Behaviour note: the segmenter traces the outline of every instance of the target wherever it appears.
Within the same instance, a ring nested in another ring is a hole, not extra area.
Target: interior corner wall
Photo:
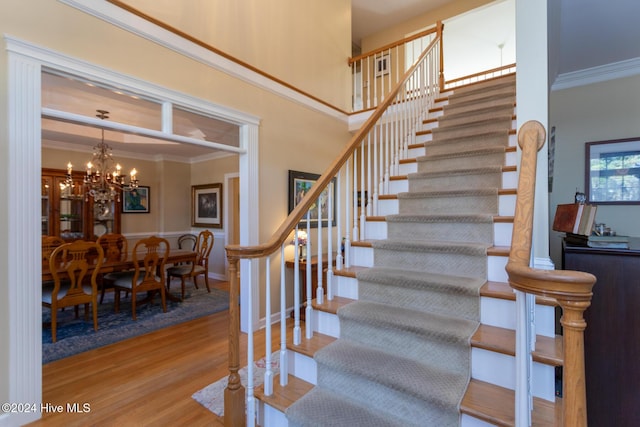
[[[552,222],[558,204],[573,202],[576,190],[585,191],[585,142],[640,137],[640,75],[550,92],[550,127],[555,127],[555,153],[552,190],[550,194],[549,222]],[[596,222],[605,223],[620,235],[640,237],[640,205],[597,205]],[[551,256],[558,268],[561,268],[561,239],[565,234],[549,230],[550,250]]]

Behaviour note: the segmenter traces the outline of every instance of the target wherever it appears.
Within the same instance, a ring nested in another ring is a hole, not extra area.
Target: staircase
[[[464,87],[443,95],[429,113],[397,175],[390,180],[390,194],[381,197],[377,217],[368,216],[364,227],[365,239],[351,244],[351,268],[333,269],[335,299],[319,304],[314,300],[311,320],[314,336],[296,346],[288,339],[289,385],[283,389],[274,380],[274,393],[268,397],[257,387],[258,423],[263,426],[333,425],[464,426],[514,426],[515,352],[515,295],[508,284],[505,269],[509,254],[517,183],[515,133],[515,75],[511,75]],[[555,382],[556,367],[562,366],[562,343],[555,335],[555,302],[539,297],[536,301],[536,347],[532,371],[534,403],[532,426],[560,425]]]

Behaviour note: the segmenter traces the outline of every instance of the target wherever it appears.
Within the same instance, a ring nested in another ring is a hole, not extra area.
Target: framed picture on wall
[[[192,186],[192,226],[197,227],[203,227],[222,228],[222,183],[214,183],[212,184],[196,185]]]
[[[150,213],[150,187],[146,186],[140,186],[130,190],[123,190],[122,197],[122,213]]]
[[[333,198],[331,222],[331,226],[336,226],[336,179],[334,178],[328,188],[323,191],[318,201],[311,206],[309,215],[310,227],[317,228],[319,216],[323,227],[329,226],[329,207],[328,200],[330,193]],[[289,214],[304,197],[315,183],[320,177],[320,175],[311,173],[289,170]],[[306,217],[303,217],[298,226],[306,228]]]
[[[587,203],[598,204],[640,204],[640,137],[634,138],[604,141],[589,142],[585,144],[585,190]]]

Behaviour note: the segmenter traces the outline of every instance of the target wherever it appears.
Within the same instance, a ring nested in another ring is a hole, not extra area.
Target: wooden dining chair
[[[180,249],[182,249],[195,250],[197,242],[198,236],[194,234],[184,234],[180,236],[179,236],[177,241],[179,250]]]
[[[116,233],[108,233],[101,236],[97,239],[97,243],[103,248],[105,260],[106,263],[112,262],[113,263],[118,263],[126,260],[128,253],[128,243],[127,239],[124,235]],[[99,278],[100,298],[100,302],[102,305],[104,298],[106,289],[113,287],[112,281],[108,280],[103,276]]]
[[[166,312],[166,298],[164,282],[165,272],[165,264],[170,251],[169,247],[169,243],[166,239],[154,236],[139,240],[135,245],[132,252],[132,257],[134,265],[134,270],[121,272],[115,272],[105,275],[105,279],[110,280],[113,284],[115,295],[115,313],[119,312],[120,296],[121,291],[131,292],[132,314],[133,320],[137,320],[136,314],[137,294],[143,292],[148,293],[150,303],[154,292],[160,292],[163,312]]]
[[[170,289],[170,282],[172,277],[177,277],[181,279],[181,299],[184,300],[185,290],[185,283],[187,279],[192,278],[196,288],[198,288],[197,280],[197,276],[203,275],[207,290],[210,292],[210,288],[208,280],[208,268],[209,256],[214,243],[214,237],[212,232],[208,230],[204,230],[198,234],[195,248],[196,254],[195,262],[172,266],[167,271],[167,289]]]
[[[53,250],[62,245],[66,242],[61,238],[57,236],[44,235],[42,238],[42,261],[43,269],[49,269],[49,261]]]
[[[94,242],[76,241],[77,242],[63,244],[57,247],[52,251],[49,261],[49,266],[54,282],[53,288],[43,288],[42,295],[42,305],[51,309],[51,320],[52,342],[57,342],[57,310],[66,307],[84,305],[85,320],[88,320],[89,304],[92,308],[94,331],[98,330],[97,311],[97,275],[103,261],[104,254],[101,246]]]

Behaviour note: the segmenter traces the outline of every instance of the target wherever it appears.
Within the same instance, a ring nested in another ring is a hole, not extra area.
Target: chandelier
[[[88,202],[90,197],[94,200],[94,204],[102,211],[109,208],[110,203],[115,200],[120,202],[120,195],[121,191],[130,191],[138,187],[137,172],[135,168],[131,170],[130,174],[129,183],[126,182],[126,176],[121,174],[121,166],[114,161],[111,147],[104,140],[104,128],[101,129],[102,134],[101,141],[94,147],[93,156],[90,162],[87,163],[85,175],[83,179],[83,189],[85,202]],[[66,186],[73,186],[72,169],[73,165],[69,162],[67,165]],[[105,110],[96,110],[98,114],[95,116],[103,120],[108,118],[109,112]]]

